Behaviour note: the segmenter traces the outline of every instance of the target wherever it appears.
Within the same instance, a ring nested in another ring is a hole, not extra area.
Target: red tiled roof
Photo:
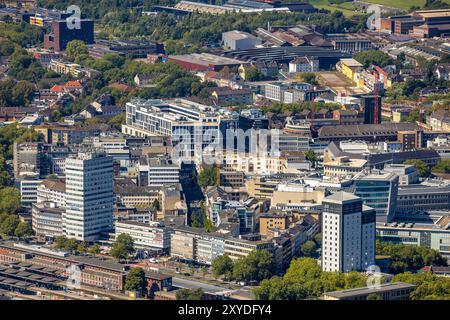
[[[68,81],[64,86],[64,87],[69,88],[80,88],[82,87],[80,82],[78,81]]]
[[[49,90],[52,92],[60,92],[64,91],[64,86],[62,85],[55,85]]]

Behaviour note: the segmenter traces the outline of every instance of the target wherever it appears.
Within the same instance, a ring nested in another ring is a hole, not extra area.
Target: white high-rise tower
[[[67,237],[85,241],[93,241],[98,239],[101,232],[109,231],[112,227],[113,209],[113,158],[102,153],[80,153],[75,157],[70,157],[66,159],[66,209],[62,220],[64,233]]]
[[[322,271],[338,271],[345,272],[366,270],[367,268],[375,263],[375,233],[376,217],[375,210],[369,207],[363,205],[363,200],[359,197],[353,194],[340,191],[323,199],[322,236]]]

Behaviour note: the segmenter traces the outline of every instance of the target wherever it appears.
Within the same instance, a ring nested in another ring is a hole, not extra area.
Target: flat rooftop
[[[350,58],[343,58],[345,59],[340,59],[340,62],[344,63],[346,66],[351,67],[363,67],[363,65],[361,63],[354,59]]]
[[[354,297],[352,296],[368,295],[374,293],[386,292],[391,290],[412,289],[416,286],[408,283],[400,282],[395,283],[391,283],[381,284],[379,288],[374,287],[372,288],[365,287],[345,290],[335,291],[329,292],[325,292],[324,295],[340,299],[345,298]]]
[[[211,54],[207,53],[192,53],[194,54],[176,55],[169,56],[169,59],[202,65],[206,66],[215,65],[236,65],[246,63],[243,61],[232,58],[224,57]]]
[[[249,33],[241,31],[235,30],[231,31],[225,32],[221,35],[235,40],[250,39],[257,39],[255,36]]]
[[[339,204],[343,202],[352,201],[362,201],[361,198],[351,193],[340,191],[338,192],[333,194],[323,199],[324,202],[338,203]]]

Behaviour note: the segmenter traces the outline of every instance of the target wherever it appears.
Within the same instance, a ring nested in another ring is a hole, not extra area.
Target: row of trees
[[[261,250],[259,251],[253,251],[248,255],[233,262],[229,256],[223,255],[216,258],[212,263],[212,269],[213,273],[216,277],[223,276],[228,280],[234,280],[244,282],[259,281],[271,277],[275,272],[275,262],[271,253],[265,250]]]
[[[215,228],[211,220],[208,218],[207,211],[206,207],[204,202],[202,200],[200,207],[200,216],[195,212],[192,213],[190,219],[190,224],[192,227],[199,228],[203,228],[208,232],[213,232]]]
[[[412,293],[410,297],[413,300],[450,300],[450,279],[446,277],[438,276],[434,275],[430,272],[412,273],[408,272],[395,275],[392,281],[395,282],[404,282],[416,285],[415,289]]]
[[[376,248],[377,255],[389,256],[392,260],[390,268],[390,272],[395,274],[410,271],[416,271],[425,266],[433,265],[436,266],[446,266],[447,262],[438,251],[422,246],[416,246],[399,244],[395,244],[388,242],[381,242],[377,241]]]
[[[367,278],[364,274],[356,272],[343,273],[333,272],[323,272],[315,259],[309,258],[299,258],[293,260],[284,276],[276,276],[262,281],[259,286],[253,290],[256,300],[298,300],[319,298],[324,292],[344,289],[348,289],[365,286],[367,282]]]
[[[98,255],[101,251],[100,247],[98,244],[94,244],[90,246],[85,242],[84,241],[80,241],[73,239],[68,239],[68,238],[64,236],[60,236],[55,239],[55,242],[56,248],[66,250],[64,251],[75,253],[89,253],[93,255]]]
[[[417,159],[410,159],[405,161],[404,160],[404,164],[413,165],[418,171],[420,176],[423,177],[427,177],[431,174],[429,173],[440,174],[449,174],[450,172],[450,159],[443,159],[439,160],[437,164],[431,168],[428,164],[421,160]]]
[[[291,300],[314,299],[321,297],[324,292],[362,287],[367,286],[367,278],[364,273],[352,272],[346,273],[322,271],[316,259],[305,257],[293,259],[284,277],[276,276],[269,278],[261,278],[260,286],[254,289],[255,299],[264,300]],[[426,247],[377,242],[376,251],[378,255],[390,256],[392,260],[391,271],[395,275],[393,282],[401,281],[418,285],[412,295],[412,299],[450,299],[450,280],[445,280],[430,273],[402,273],[408,271],[416,272],[426,265],[441,266],[446,266],[447,262],[438,251]],[[218,258],[213,263],[213,273],[218,274],[229,273],[233,266],[230,259],[224,256]],[[315,240],[321,242],[318,236]]]
[[[20,238],[25,237],[32,235],[32,231],[29,223],[25,221],[21,221],[17,214],[20,208],[20,193],[18,189],[11,187],[5,187],[0,189],[0,234],[3,236],[15,236]]]

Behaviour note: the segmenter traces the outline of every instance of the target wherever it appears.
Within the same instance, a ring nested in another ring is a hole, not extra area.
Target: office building
[[[142,160],[139,166],[139,186],[160,187],[165,185],[174,184],[178,184],[180,181],[180,164],[172,164],[167,158],[163,157],[158,158],[154,157],[155,158],[148,158]]]
[[[19,179],[23,177],[34,177],[39,178],[45,170],[44,168],[45,164],[45,158],[43,152],[43,143],[19,143],[15,142],[13,146],[13,170],[15,179]]]
[[[127,234],[133,239],[135,247],[150,250],[158,253],[159,254],[168,254],[170,250],[171,229],[165,226],[163,222],[151,221],[147,223],[143,223],[135,221],[117,221],[115,224],[115,235],[116,239],[121,234]]]
[[[440,185],[432,186],[421,184],[402,186],[398,189],[396,212],[413,212],[433,210],[450,210],[450,185]]]
[[[38,194],[38,186],[40,185],[42,180],[30,179],[22,179],[20,182],[21,205],[25,207],[30,208],[32,204],[37,202]]]
[[[250,235],[246,236],[240,235],[242,236],[231,238],[225,238],[224,247],[224,254],[228,255],[232,260],[236,260],[247,256],[253,251],[265,250],[271,253],[275,252],[274,251],[274,245],[272,241],[268,240],[262,240],[260,236],[256,236]]]
[[[132,100],[126,104],[126,124],[122,125],[122,133],[140,137],[166,136],[172,140],[172,144],[174,148],[172,154],[172,160],[178,162],[184,160],[198,162],[202,159],[202,151],[207,147],[212,147],[219,143],[219,126],[221,117],[216,108],[207,106],[186,100],[181,99],[171,102],[165,102],[158,100]]]
[[[363,200],[364,204],[374,209],[377,216],[387,216],[388,221],[393,218],[396,210],[397,198],[399,181],[399,177],[394,173],[390,172],[384,173],[374,171],[371,173],[362,172],[354,177],[354,193]]]
[[[408,151],[415,150],[421,148],[422,142],[422,131],[418,130],[413,130],[409,131],[399,131],[398,134],[398,140],[400,143],[403,151]]]
[[[243,50],[237,50],[225,52],[224,56],[246,61],[251,60],[257,62],[265,62],[288,63],[298,57],[310,56],[318,58],[319,64],[319,70],[328,70],[338,62],[342,58],[350,58],[351,54],[316,46],[281,46],[279,45],[275,47],[256,48]]]
[[[94,44],[94,21],[87,19],[82,19],[78,22],[80,23],[79,28],[75,28],[71,29],[72,26],[65,20],[57,20],[53,21],[51,26],[52,32],[44,37],[44,49],[51,49],[55,51],[64,51],[66,48],[68,43],[73,40],[80,40],[88,44]]]
[[[398,214],[398,219],[389,223],[381,222],[377,222],[376,227],[377,240],[384,242],[389,242],[399,244],[428,247],[437,251],[446,256],[450,256],[450,231],[449,227],[450,219],[447,209],[440,211],[429,211],[424,214],[416,214],[412,213]]]
[[[365,168],[367,164],[367,160],[363,159],[351,158],[348,156],[341,156],[336,158],[336,159],[332,161],[328,161],[323,163],[324,169],[324,175],[332,177],[351,177],[359,173]]]
[[[417,169],[412,165],[396,164],[386,164],[384,167],[383,171],[386,172],[390,172],[395,173],[398,177],[399,175],[399,186],[402,186],[419,183],[419,173]]]
[[[99,153],[85,152],[66,159],[66,211],[63,216],[63,225],[64,233],[67,237],[85,241],[92,241],[96,240],[100,237],[101,233],[109,231],[112,227],[112,209],[114,201],[113,194],[113,175],[112,171],[113,163],[112,157]]]
[[[341,191],[323,199],[322,232],[322,271],[338,271],[343,272],[358,271],[362,271],[375,263],[375,210],[369,207],[363,205],[363,200],[359,197],[346,192]]]
[[[222,87],[218,87],[216,88],[212,88],[207,91],[211,92],[211,97],[216,104],[221,106],[240,105],[248,105],[252,104],[253,96],[252,92],[248,89],[240,89],[234,90],[230,88]]]
[[[59,236],[63,236],[63,230],[62,217],[65,211],[65,207],[58,207],[54,202],[45,201],[41,202],[32,204],[32,228],[35,234],[36,235],[45,237],[54,238]]]
[[[288,104],[297,102],[302,101],[310,101],[315,99],[320,95],[329,91],[328,89],[323,88],[313,87],[311,84],[295,82],[290,83],[280,82],[273,82],[265,85],[264,90],[264,94],[267,99],[274,101]]]
[[[215,233],[206,233],[203,229],[184,226],[184,227],[176,227],[171,235],[171,239],[170,256],[187,261],[194,261],[202,264],[211,265],[214,259],[224,254],[224,239],[222,235]]]

